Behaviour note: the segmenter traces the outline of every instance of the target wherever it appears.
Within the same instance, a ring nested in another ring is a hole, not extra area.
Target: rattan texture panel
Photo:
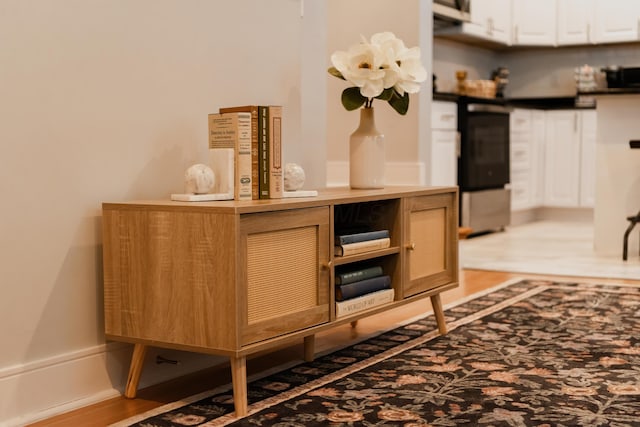
[[[248,288],[247,303],[247,320],[249,325],[271,318],[315,307],[318,303],[318,234],[316,226],[297,228],[252,234],[247,237],[248,270],[247,275]]]
[[[446,261],[444,253],[446,242],[446,232],[445,228],[446,222],[446,210],[441,208],[417,211],[411,213],[411,241],[415,243],[415,249],[408,255],[412,258],[410,266],[410,280],[414,280],[418,278],[427,276],[441,272],[446,269]]]

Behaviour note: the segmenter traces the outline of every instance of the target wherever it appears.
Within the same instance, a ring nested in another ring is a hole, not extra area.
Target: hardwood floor
[[[168,382],[140,390],[136,399],[129,399],[122,397],[115,398],[32,424],[33,427],[106,426],[168,403],[226,384],[231,382],[229,364],[224,364]],[[389,328],[396,324],[421,314],[431,309],[429,298],[384,313],[360,320],[356,328],[352,328],[348,325],[339,326],[316,336],[316,350],[321,353],[343,345],[356,338],[370,335]],[[558,276],[549,276],[473,270],[463,270],[460,275],[460,286],[442,294],[442,301],[445,306],[462,298],[514,278],[547,278],[560,281],[573,280],[585,282],[601,282],[605,279],[593,279]],[[287,347],[279,350],[253,356],[247,364],[248,375],[252,375],[292,360],[299,360],[303,358],[303,348],[301,344]],[[632,283],[640,285],[640,281],[607,279],[606,283]]]

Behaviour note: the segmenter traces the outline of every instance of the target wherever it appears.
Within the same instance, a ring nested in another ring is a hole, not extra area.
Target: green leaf
[[[329,74],[330,74],[343,80],[346,80],[339,70],[338,70],[334,67],[330,67],[328,70]]]
[[[402,97],[394,91],[394,95],[392,97],[388,102],[399,114],[404,115],[407,113],[409,106],[409,95],[406,91]]]
[[[382,93],[375,98],[380,99],[386,101],[390,101],[394,95],[395,92],[393,88],[386,88],[388,89],[384,89]]]
[[[352,111],[357,109],[364,105],[367,100],[367,98],[362,95],[358,87],[351,87],[346,89],[342,92],[341,99],[343,105],[347,111]]]

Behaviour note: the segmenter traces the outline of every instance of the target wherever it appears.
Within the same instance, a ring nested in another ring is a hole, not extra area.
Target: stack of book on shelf
[[[235,107],[220,108],[219,113],[209,114],[209,141],[210,165],[217,179],[213,192],[230,195],[229,199],[244,200],[282,198],[284,192],[282,154],[282,106],[266,106],[248,105]]]
[[[394,291],[391,287],[391,281],[390,276],[384,274],[381,266],[369,266],[336,274],[335,282],[336,282],[335,296],[336,302],[336,317],[339,317],[351,314],[393,301],[394,297]]]
[[[376,230],[357,233],[336,235],[335,240],[334,256],[345,256],[354,255],[375,250],[390,248],[389,230]]]

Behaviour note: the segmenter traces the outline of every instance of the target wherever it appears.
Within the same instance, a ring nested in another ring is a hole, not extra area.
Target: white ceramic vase
[[[375,125],[374,108],[361,108],[359,126],[350,136],[349,167],[349,177],[350,187],[354,189],[369,189],[384,188],[385,182],[385,154],[384,135],[377,130]]]

